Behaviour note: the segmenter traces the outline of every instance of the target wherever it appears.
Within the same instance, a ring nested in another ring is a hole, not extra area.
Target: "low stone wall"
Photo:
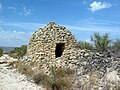
[[[76,80],[75,85],[77,85],[76,87],[80,89],[77,90],[84,90],[82,89],[79,88],[83,87],[85,86],[83,85],[88,85],[86,90],[89,90],[88,86],[91,87],[91,85],[98,87],[94,90],[107,90],[105,89],[106,85],[106,82],[109,81],[111,82],[110,77],[110,75],[113,75],[113,77],[111,77],[113,81],[115,80],[116,85],[120,85],[120,60],[119,53],[117,53],[118,55],[108,51],[106,52],[97,53],[97,52],[86,50],[81,50],[77,48],[75,48],[76,44],[76,41],[74,37],[71,33],[72,32],[68,31],[65,27],[60,26],[55,23],[52,22],[43,28],[41,28],[33,34],[30,40],[28,47],[26,56],[25,56],[21,59],[20,60],[23,64],[31,68],[34,72],[35,73],[41,72],[48,75],[50,74],[50,70],[52,66],[55,66],[57,68],[71,69],[75,71],[75,76]],[[64,51],[62,51],[62,55],[60,57],[56,57],[56,50],[57,44],[63,45],[64,47],[60,48]],[[98,89],[99,88],[101,88],[103,89]],[[116,78],[117,76],[117,80]],[[85,82],[86,80],[86,84]]]
[[[54,59],[47,59],[47,58],[42,61],[40,60],[33,61],[29,58],[26,56],[22,59],[25,64],[30,65],[31,68],[32,66],[32,70],[34,70],[36,72],[40,72],[44,73],[48,75],[50,74],[50,70],[52,66],[55,66],[57,68],[71,69],[75,71],[75,75],[76,81],[74,84],[79,90],[84,90],[80,88],[85,87],[89,88],[91,85],[92,89],[94,86],[98,90],[103,90],[107,87],[108,84],[110,88],[111,87],[116,87],[116,84],[119,89],[120,81],[120,60],[119,53],[117,53],[118,55],[115,54],[111,52],[104,52],[100,53],[87,50],[82,50],[74,48],[69,50],[65,51],[62,56]],[[102,89],[98,89],[99,88],[103,88]],[[35,66],[32,65],[34,64]]]

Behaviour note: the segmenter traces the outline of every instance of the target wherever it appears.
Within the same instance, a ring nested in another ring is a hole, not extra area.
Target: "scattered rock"
[[[118,81],[120,77],[120,58],[113,53],[109,51],[104,52],[100,52],[100,53],[87,50],[82,50],[75,48],[76,42],[75,38],[74,37],[69,30],[64,27],[60,26],[53,22],[51,22],[46,26],[42,28],[41,28],[33,34],[30,40],[27,51],[27,55],[20,60],[26,65],[29,65],[35,71],[44,71],[42,72],[49,75],[51,66],[54,66],[67,69],[68,68],[73,69],[76,71],[75,73],[77,80],[76,78],[76,82],[80,82],[85,80],[82,85],[79,85],[80,87],[78,90],[80,89],[83,84],[86,84],[86,88],[93,87],[94,87],[94,89],[100,90],[99,87],[102,90],[106,90],[103,88],[106,87],[106,82],[108,81],[113,82],[113,81],[116,82],[116,80]],[[114,70],[114,72],[107,72],[107,69],[110,68]],[[96,70],[98,74],[94,75],[91,76],[91,73],[96,72]],[[99,73],[99,77],[95,77],[98,75]],[[120,85],[120,82],[118,82],[118,85]],[[85,78],[84,76],[89,76]],[[110,80],[110,78],[112,78],[111,81]],[[94,84],[95,82],[95,86]]]
[[[14,69],[10,69],[9,65],[8,67],[9,63],[2,63],[4,64],[0,64],[0,90],[45,90],[45,89],[41,87],[43,86],[38,86],[31,81],[28,81],[27,77],[26,76],[21,74]],[[0,60],[4,58],[2,57],[0,57]],[[6,60],[7,62],[7,59]]]

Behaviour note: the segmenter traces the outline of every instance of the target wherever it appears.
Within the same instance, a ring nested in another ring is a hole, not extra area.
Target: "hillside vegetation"
[[[94,33],[91,37],[91,42],[79,41],[76,46],[76,48],[66,51],[63,55],[55,60],[53,64],[53,61],[51,60],[43,60],[46,62],[42,63],[39,59],[39,62],[34,61],[33,63],[32,63],[29,58],[24,57],[23,57],[25,55],[27,50],[27,46],[24,46],[24,45],[19,48],[15,48],[10,54],[13,55],[13,53],[15,57],[18,58],[22,57],[24,58],[19,60],[16,62],[11,63],[11,67],[12,66],[18,70],[20,72],[31,78],[37,85],[42,85],[49,90],[100,90],[100,88],[102,88],[101,90],[120,90],[120,80],[119,76],[120,70],[119,66],[120,67],[119,63],[120,59],[119,54],[120,54],[119,49],[120,51],[120,39],[115,39],[117,40],[113,41],[109,38],[109,34],[105,33],[104,35],[100,35],[99,33]],[[39,70],[35,69],[36,68],[33,69],[32,67],[35,62],[37,67],[38,64],[39,66]],[[44,73],[42,70],[43,70],[49,73],[49,74]],[[68,59],[64,59],[66,58],[63,56],[68,56]],[[42,66],[43,64],[43,67],[40,67],[40,65]],[[79,50],[82,49],[84,50]],[[29,64],[30,61],[31,63]],[[112,78],[111,76],[112,74]]]
[[[120,39],[115,39],[117,40],[113,41],[109,38],[109,34],[107,33],[103,34],[105,35],[101,35],[98,33],[94,33],[91,37],[91,42],[82,41],[78,41],[77,46],[75,47],[82,49],[94,50],[99,52],[99,51],[114,50],[119,51],[120,49]]]
[[[10,51],[9,56],[16,58],[18,58],[19,60],[19,58],[24,56],[26,53],[27,49],[27,45],[22,45],[21,47],[17,47],[13,49],[15,50]]]

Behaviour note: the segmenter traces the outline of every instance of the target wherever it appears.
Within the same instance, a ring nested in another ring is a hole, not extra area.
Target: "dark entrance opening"
[[[65,43],[58,43],[56,44],[56,48],[55,52],[56,58],[61,56],[63,52],[65,47]]]

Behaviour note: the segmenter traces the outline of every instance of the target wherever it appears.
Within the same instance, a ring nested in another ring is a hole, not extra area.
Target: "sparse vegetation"
[[[3,54],[3,50],[4,49],[0,48],[0,56],[4,55]]]
[[[54,64],[54,66],[49,67],[50,74],[48,75],[42,72],[39,72],[37,73],[33,71],[31,66],[24,65],[22,62],[18,61],[19,62],[10,63],[17,66],[16,67],[20,73],[25,74],[28,76],[32,77],[33,80],[36,84],[46,86],[44,87],[48,89],[46,90],[71,90],[71,89],[76,86],[72,83],[75,81],[75,75],[74,77],[75,72],[74,70],[63,68],[57,68]],[[98,33],[94,33],[92,37],[91,35],[91,41],[93,41],[93,43],[92,44],[87,42],[79,41],[76,47],[82,49],[94,50],[99,51],[106,51],[107,49],[111,49],[120,50],[120,40],[118,39],[114,42],[111,45],[111,40],[109,38],[109,34],[107,34],[107,33],[102,36]],[[90,77],[81,77],[78,84],[79,84],[78,87],[79,85],[81,89],[79,90],[84,90],[93,89],[93,85],[95,89],[98,90],[99,86],[99,82],[100,76],[98,75],[100,75],[99,71],[91,71],[91,72],[88,76]],[[19,48],[16,48],[9,54],[14,53],[15,57],[18,58],[19,58],[25,55],[26,54],[27,46],[23,46]],[[106,90],[113,88],[113,90],[119,90],[120,88],[119,84],[113,87],[109,85],[106,84],[105,89]]]
[[[50,69],[50,75],[49,76],[42,73],[37,73],[39,74],[34,75],[33,80],[34,80],[36,84],[41,84],[45,85],[46,88],[48,88],[48,90],[70,90],[70,89],[72,86],[72,79],[73,81],[72,77],[73,79],[72,75],[74,74],[74,71],[70,69],[57,68],[54,66],[53,65]]]
[[[107,33],[103,34],[105,35],[101,35],[98,33],[94,33],[92,37],[91,35],[91,38],[92,44],[88,42],[84,41],[79,41],[76,46],[76,48],[85,49],[89,50],[104,51],[109,50],[107,49],[119,51],[120,49],[120,39],[116,39],[116,41],[112,42],[113,41],[109,38],[109,34]]]
[[[20,47],[15,48],[12,52],[11,50],[9,54],[11,57],[18,58],[22,57],[26,54],[27,48],[27,46],[25,45],[23,45]]]
[[[91,35],[91,41],[93,41],[95,48],[97,51],[103,51],[107,50],[108,46],[109,47],[111,40],[109,39],[109,35],[110,34],[106,33],[102,36],[98,33],[94,33],[92,37]]]
[[[11,66],[13,68],[17,69],[20,73],[24,74],[29,77],[31,77],[34,73],[34,71],[33,71],[31,66],[26,65],[19,60],[18,61],[14,61],[9,64],[9,66]]]
[[[84,49],[92,50],[93,48],[92,44],[89,43],[85,41],[79,41],[76,46],[77,48]]]

